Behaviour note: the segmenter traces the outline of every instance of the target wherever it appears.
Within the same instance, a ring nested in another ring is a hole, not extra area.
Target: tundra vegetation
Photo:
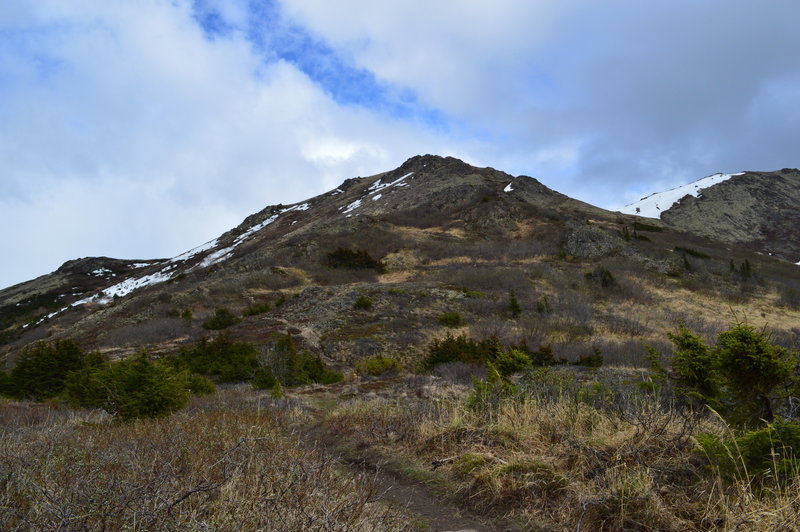
[[[300,352],[290,334],[275,337],[269,357],[250,343],[232,340],[227,333],[203,340],[173,356],[152,360],[145,354],[113,362],[66,339],[30,346],[2,382],[4,393],[17,401],[6,401],[2,408],[4,489],[0,503],[0,520],[6,528],[127,528],[167,529],[193,527],[227,528],[237,519],[238,526],[319,529],[414,529],[424,521],[382,502],[375,477],[342,465],[365,454],[388,471],[416,478],[432,493],[513,529],[649,530],[786,529],[796,528],[800,503],[800,431],[796,353],[774,344],[766,331],[741,322],[720,333],[711,346],[681,322],[668,336],[675,350],[669,361],[651,347],[648,368],[605,368],[597,348],[572,361],[556,358],[550,346],[505,345],[496,335],[478,340],[462,335],[433,340],[415,373],[407,373],[395,358],[380,355],[358,362],[347,382],[308,353]],[[473,375],[470,385],[458,384],[456,367]],[[121,459],[131,466],[112,475]]]

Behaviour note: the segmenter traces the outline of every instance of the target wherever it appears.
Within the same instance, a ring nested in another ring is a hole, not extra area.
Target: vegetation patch
[[[633,227],[635,231],[654,232],[661,232],[664,230],[663,227],[653,225],[642,222],[633,222]]]
[[[444,326],[454,328],[460,327],[464,324],[464,320],[462,316],[459,312],[453,311],[444,313],[437,318],[437,323]]]
[[[401,363],[397,359],[382,355],[379,355],[356,362],[355,367],[355,371],[358,375],[367,376],[380,376],[393,375],[401,372],[403,368]]]
[[[209,330],[220,330],[237,324],[242,320],[226,308],[222,307],[216,309],[214,315],[205,321],[202,325],[203,328]]]
[[[329,267],[334,268],[343,268],[361,270],[374,270],[379,273],[385,273],[385,266],[379,261],[372,258],[368,252],[362,249],[353,249],[340,247],[326,255],[326,262]]]

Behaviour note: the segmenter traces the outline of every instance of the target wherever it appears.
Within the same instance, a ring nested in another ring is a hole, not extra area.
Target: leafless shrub
[[[642,321],[639,317],[631,315],[623,316],[612,314],[607,314],[600,318],[612,334],[631,336],[641,336],[647,332],[647,323]]]
[[[519,343],[523,342],[533,349],[538,346],[546,343],[547,339],[547,335],[550,328],[547,317],[541,314],[530,314],[522,317],[518,322],[518,340],[514,343]]]
[[[595,311],[589,299],[582,293],[572,290],[558,292],[554,297],[550,298],[550,307],[554,315],[577,325],[585,325],[591,323],[595,313]]]
[[[779,295],[779,305],[795,310],[800,309],[800,281],[792,279],[787,279],[775,285]]]
[[[123,530],[128,529],[173,530],[183,529],[200,530],[268,529],[273,530],[368,530],[407,529],[407,519],[398,511],[374,503],[382,497],[372,476],[365,474],[345,474],[336,459],[320,447],[306,444],[280,430],[275,417],[265,408],[249,403],[239,392],[228,392],[229,398],[218,403],[208,398],[194,408],[166,419],[111,426],[91,412],[78,414],[50,406],[41,406],[48,414],[31,419],[30,408],[24,405],[5,405],[0,416],[0,470],[4,471],[0,483],[0,528],[7,530]]]
[[[162,342],[166,339],[176,338],[185,335],[190,326],[188,322],[179,318],[165,317],[158,317],[139,323],[127,325],[105,331],[98,339],[101,343],[111,345],[127,345],[139,348]]]
[[[486,365],[455,362],[453,363],[445,363],[437,365],[433,370],[433,374],[443,379],[448,382],[455,384],[470,385],[475,378],[480,379],[486,379]]]
[[[482,318],[476,321],[470,328],[472,337],[478,339],[488,338],[493,336],[498,338],[503,343],[508,344],[513,342],[514,338],[514,333],[511,324],[507,320],[493,316]]]
[[[463,303],[464,307],[468,312],[481,317],[498,316],[502,314],[508,307],[507,301],[490,297],[471,297],[464,300]]]

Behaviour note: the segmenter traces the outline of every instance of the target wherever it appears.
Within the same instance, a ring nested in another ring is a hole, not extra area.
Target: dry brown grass
[[[588,404],[567,393],[557,397],[533,394],[526,397],[504,400],[497,408],[479,413],[465,408],[465,388],[444,387],[430,397],[430,386],[412,398],[377,397],[349,400],[329,413],[327,424],[338,435],[394,457],[403,457],[420,468],[436,463],[436,473],[452,485],[452,492],[477,511],[512,520],[528,530],[797,530],[800,525],[800,483],[796,480],[758,494],[748,483],[727,484],[717,477],[697,449],[693,436],[703,431],[718,433],[725,430],[715,418],[680,411],[651,397],[614,408],[601,392]]]
[[[239,387],[196,402],[187,410],[166,419],[114,425],[101,413],[71,411],[56,406],[19,403],[3,404],[0,417],[0,529],[13,530],[401,530],[407,527],[405,515],[378,502],[381,495],[368,475],[353,475],[323,449],[301,444],[297,436],[287,432],[278,416],[295,419],[298,414],[290,410],[278,412],[252,401],[253,394]]]

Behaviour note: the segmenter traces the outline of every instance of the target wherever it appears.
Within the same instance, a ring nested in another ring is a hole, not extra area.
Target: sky
[[[715,173],[800,167],[800,39],[796,38],[800,4],[797,0],[608,0],[384,0],[114,0],[1,0],[0,15],[0,288],[53,271],[66,260],[90,255],[137,259],[170,257],[212,239],[268,205],[295,203],[333,188],[345,179],[394,169],[411,156],[427,153],[454,156],[473,164],[537,178],[552,189],[611,210],[650,194]]]

